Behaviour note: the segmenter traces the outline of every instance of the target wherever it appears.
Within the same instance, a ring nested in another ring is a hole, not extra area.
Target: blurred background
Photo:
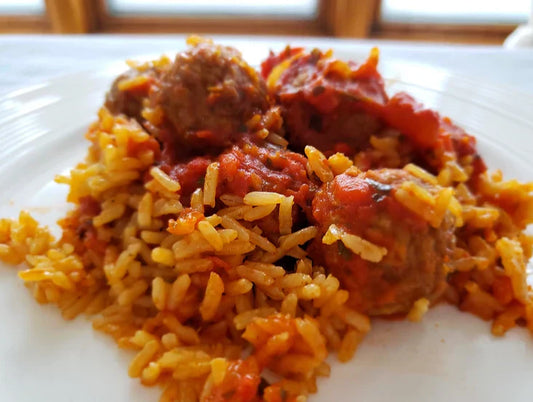
[[[518,25],[526,23],[531,16],[531,0],[280,0],[65,0],[0,0],[0,33],[50,33],[59,34],[138,33],[188,33],[286,35],[361,38],[479,44],[501,44]]]

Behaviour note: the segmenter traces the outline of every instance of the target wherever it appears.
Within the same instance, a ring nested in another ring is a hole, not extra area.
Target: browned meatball
[[[269,106],[264,81],[242,58],[238,51],[230,47],[215,45],[209,42],[202,42],[182,53],[178,54],[170,69],[163,74],[157,88],[151,95],[151,106],[160,105],[170,126],[171,135],[177,143],[185,143],[189,146],[195,148],[228,146],[231,142],[231,137],[246,130],[245,122],[256,113],[266,111]]]
[[[425,183],[402,170],[392,169],[380,169],[354,175],[341,174],[321,188],[313,200],[313,215],[324,235],[333,224],[342,233],[357,236],[379,247],[381,254],[376,258],[354,253],[342,240],[329,245],[324,244],[322,238],[317,238],[310,251],[312,255],[340,280],[342,284],[350,293],[350,303],[354,308],[372,315],[383,315],[408,312],[416,300],[424,297],[433,300],[444,290],[446,274],[443,263],[454,246],[453,221],[448,211],[440,223],[433,222],[434,227],[418,214],[410,211],[394,196],[403,183],[412,182],[424,188],[431,194],[437,194],[441,189]]]
[[[123,114],[141,121],[141,113],[143,106],[143,101],[148,98],[151,88],[158,79],[161,71],[155,68],[151,68],[144,70],[140,70],[132,68],[115,79],[109,91],[106,96],[105,105],[110,112],[116,115]],[[133,85],[126,85],[129,81]]]
[[[364,64],[346,63],[332,57],[330,52],[323,53],[316,49],[308,53],[300,49],[288,48],[279,55],[272,54],[262,65],[262,73],[267,79],[269,91],[282,107],[284,119],[291,147],[300,151],[307,145],[312,145],[327,154],[340,151],[351,155],[367,146],[369,138],[384,126],[374,111],[386,104],[387,99],[382,78],[377,71],[377,53],[373,52]]]

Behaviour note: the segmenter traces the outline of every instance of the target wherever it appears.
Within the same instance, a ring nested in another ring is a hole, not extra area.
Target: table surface
[[[24,87],[34,85],[60,75],[99,69],[119,61],[144,55],[155,55],[174,52],[184,46],[185,35],[100,35],[78,36],[28,35],[1,35],[0,40],[0,95]],[[264,50],[272,47],[279,48],[288,43],[325,48],[336,45],[353,47],[354,53],[359,54],[368,50],[373,46],[379,46],[383,58],[392,58],[426,64],[445,69],[449,72],[475,78],[479,82],[506,87],[533,94],[533,49],[510,50],[494,46],[466,46],[369,40],[345,40],[322,38],[244,36],[213,36],[214,39],[241,48],[254,48]]]

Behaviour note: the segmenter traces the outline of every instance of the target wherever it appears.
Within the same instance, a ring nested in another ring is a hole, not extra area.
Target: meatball
[[[110,90],[106,95],[105,106],[114,115],[123,114],[127,116],[141,121],[141,114],[144,100],[148,98],[151,89],[153,85],[158,79],[160,72],[158,69],[154,68],[143,70],[133,68],[117,77],[113,83]],[[130,83],[133,85],[126,85]]]
[[[288,139],[295,150],[301,151],[306,145],[313,145],[327,155],[339,151],[350,155],[373,148],[369,145],[371,136],[390,129],[398,130],[409,143],[412,153],[411,160],[418,161],[433,172],[437,172],[451,157],[460,160],[471,160],[474,176],[486,170],[485,165],[477,153],[475,139],[448,119],[416,102],[411,96],[401,92],[389,98],[385,91],[383,79],[377,70],[378,56],[377,49],[372,50],[368,59],[362,64],[341,61],[332,57],[331,52],[323,53],[317,50],[306,52],[301,49],[287,48],[278,55],[272,54],[262,65],[262,74],[266,79],[269,92],[282,107]]]
[[[440,223],[432,225],[398,201],[395,194],[404,183],[413,182],[435,196],[441,189],[421,181],[403,170],[391,169],[380,169],[352,175],[346,173],[337,176],[318,191],[312,203],[313,215],[323,235],[333,224],[344,233],[356,236],[386,251],[378,258],[365,258],[363,253],[355,254],[341,240],[329,245],[323,243],[322,237],[315,240],[309,251],[315,260],[324,264],[327,270],[336,276],[350,293],[349,304],[358,310],[373,315],[384,315],[408,312],[416,300],[424,298],[434,301],[446,287],[446,272],[443,264],[454,246],[454,220],[448,211]]]
[[[297,150],[301,150],[307,145],[312,145],[326,153],[336,151],[339,144],[349,147],[351,154],[367,145],[370,136],[381,129],[382,124],[378,117],[367,111],[379,105],[384,105],[387,101],[383,81],[376,69],[377,63],[377,52],[372,53],[371,57],[363,64],[345,63],[317,50],[308,53],[288,48],[280,56],[273,55],[263,63],[263,73],[267,78],[268,88],[283,107],[283,117],[285,121],[291,145]]]
[[[172,65],[162,75],[150,97],[151,107],[161,106],[173,140],[177,144],[185,144],[189,147],[202,150],[206,147],[223,147],[232,143],[231,137],[247,130],[245,124],[254,114],[265,112],[269,106],[265,83],[256,71],[247,64],[236,49],[212,44],[207,41],[201,41],[191,48],[177,55]]]

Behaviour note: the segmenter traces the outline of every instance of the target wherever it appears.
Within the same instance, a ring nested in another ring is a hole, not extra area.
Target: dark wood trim
[[[516,27],[518,25],[508,24],[481,25],[471,24],[425,24],[419,23],[413,24],[377,22],[375,26],[375,30],[387,31],[422,32],[434,31],[435,32],[450,32],[473,33],[488,33],[503,34],[512,32]]]
[[[322,6],[322,10],[328,33],[337,37],[364,38],[368,37],[371,32],[377,17],[380,0],[324,0]]]
[[[411,24],[389,23],[378,22],[374,26],[370,35],[372,38],[398,40],[431,41],[458,43],[487,44],[501,44],[504,40],[516,27],[515,25],[481,25],[437,24]]]
[[[0,33],[46,33],[51,31],[50,23],[45,15],[0,15]]]
[[[240,34],[279,35],[303,35],[318,36],[324,34],[317,21],[301,20],[283,20],[259,19],[254,21],[231,18],[218,18],[214,19],[200,18],[176,18],[138,17],[104,17],[100,22],[100,32],[109,33],[177,33]]]
[[[253,20],[249,18],[223,17],[182,16],[168,17],[146,16],[121,16],[111,15],[108,11],[106,0],[46,0],[46,15],[0,15],[0,33],[87,33],[92,32],[115,33],[168,33],[287,35],[326,36],[421,41],[434,41],[456,43],[491,44],[500,44],[515,29],[515,25],[410,24],[400,23],[389,23],[381,21],[381,0],[319,0],[317,17],[313,19],[258,18]]]
[[[51,26],[54,33],[65,33],[72,34],[93,32],[97,25],[95,21],[97,17],[95,11],[95,0],[45,0],[47,13],[50,19]]]
[[[99,32],[110,33],[177,33],[242,34],[279,35],[292,35],[315,36],[324,35],[324,29],[320,15],[313,19],[259,18],[255,19],[230,17],[205,17],[197,16],[185,17],[181,16],[171,17],[143,16],[114,16],[109,13],[105,0],[95,0],[95,12],[97,16],[95,23]]]

